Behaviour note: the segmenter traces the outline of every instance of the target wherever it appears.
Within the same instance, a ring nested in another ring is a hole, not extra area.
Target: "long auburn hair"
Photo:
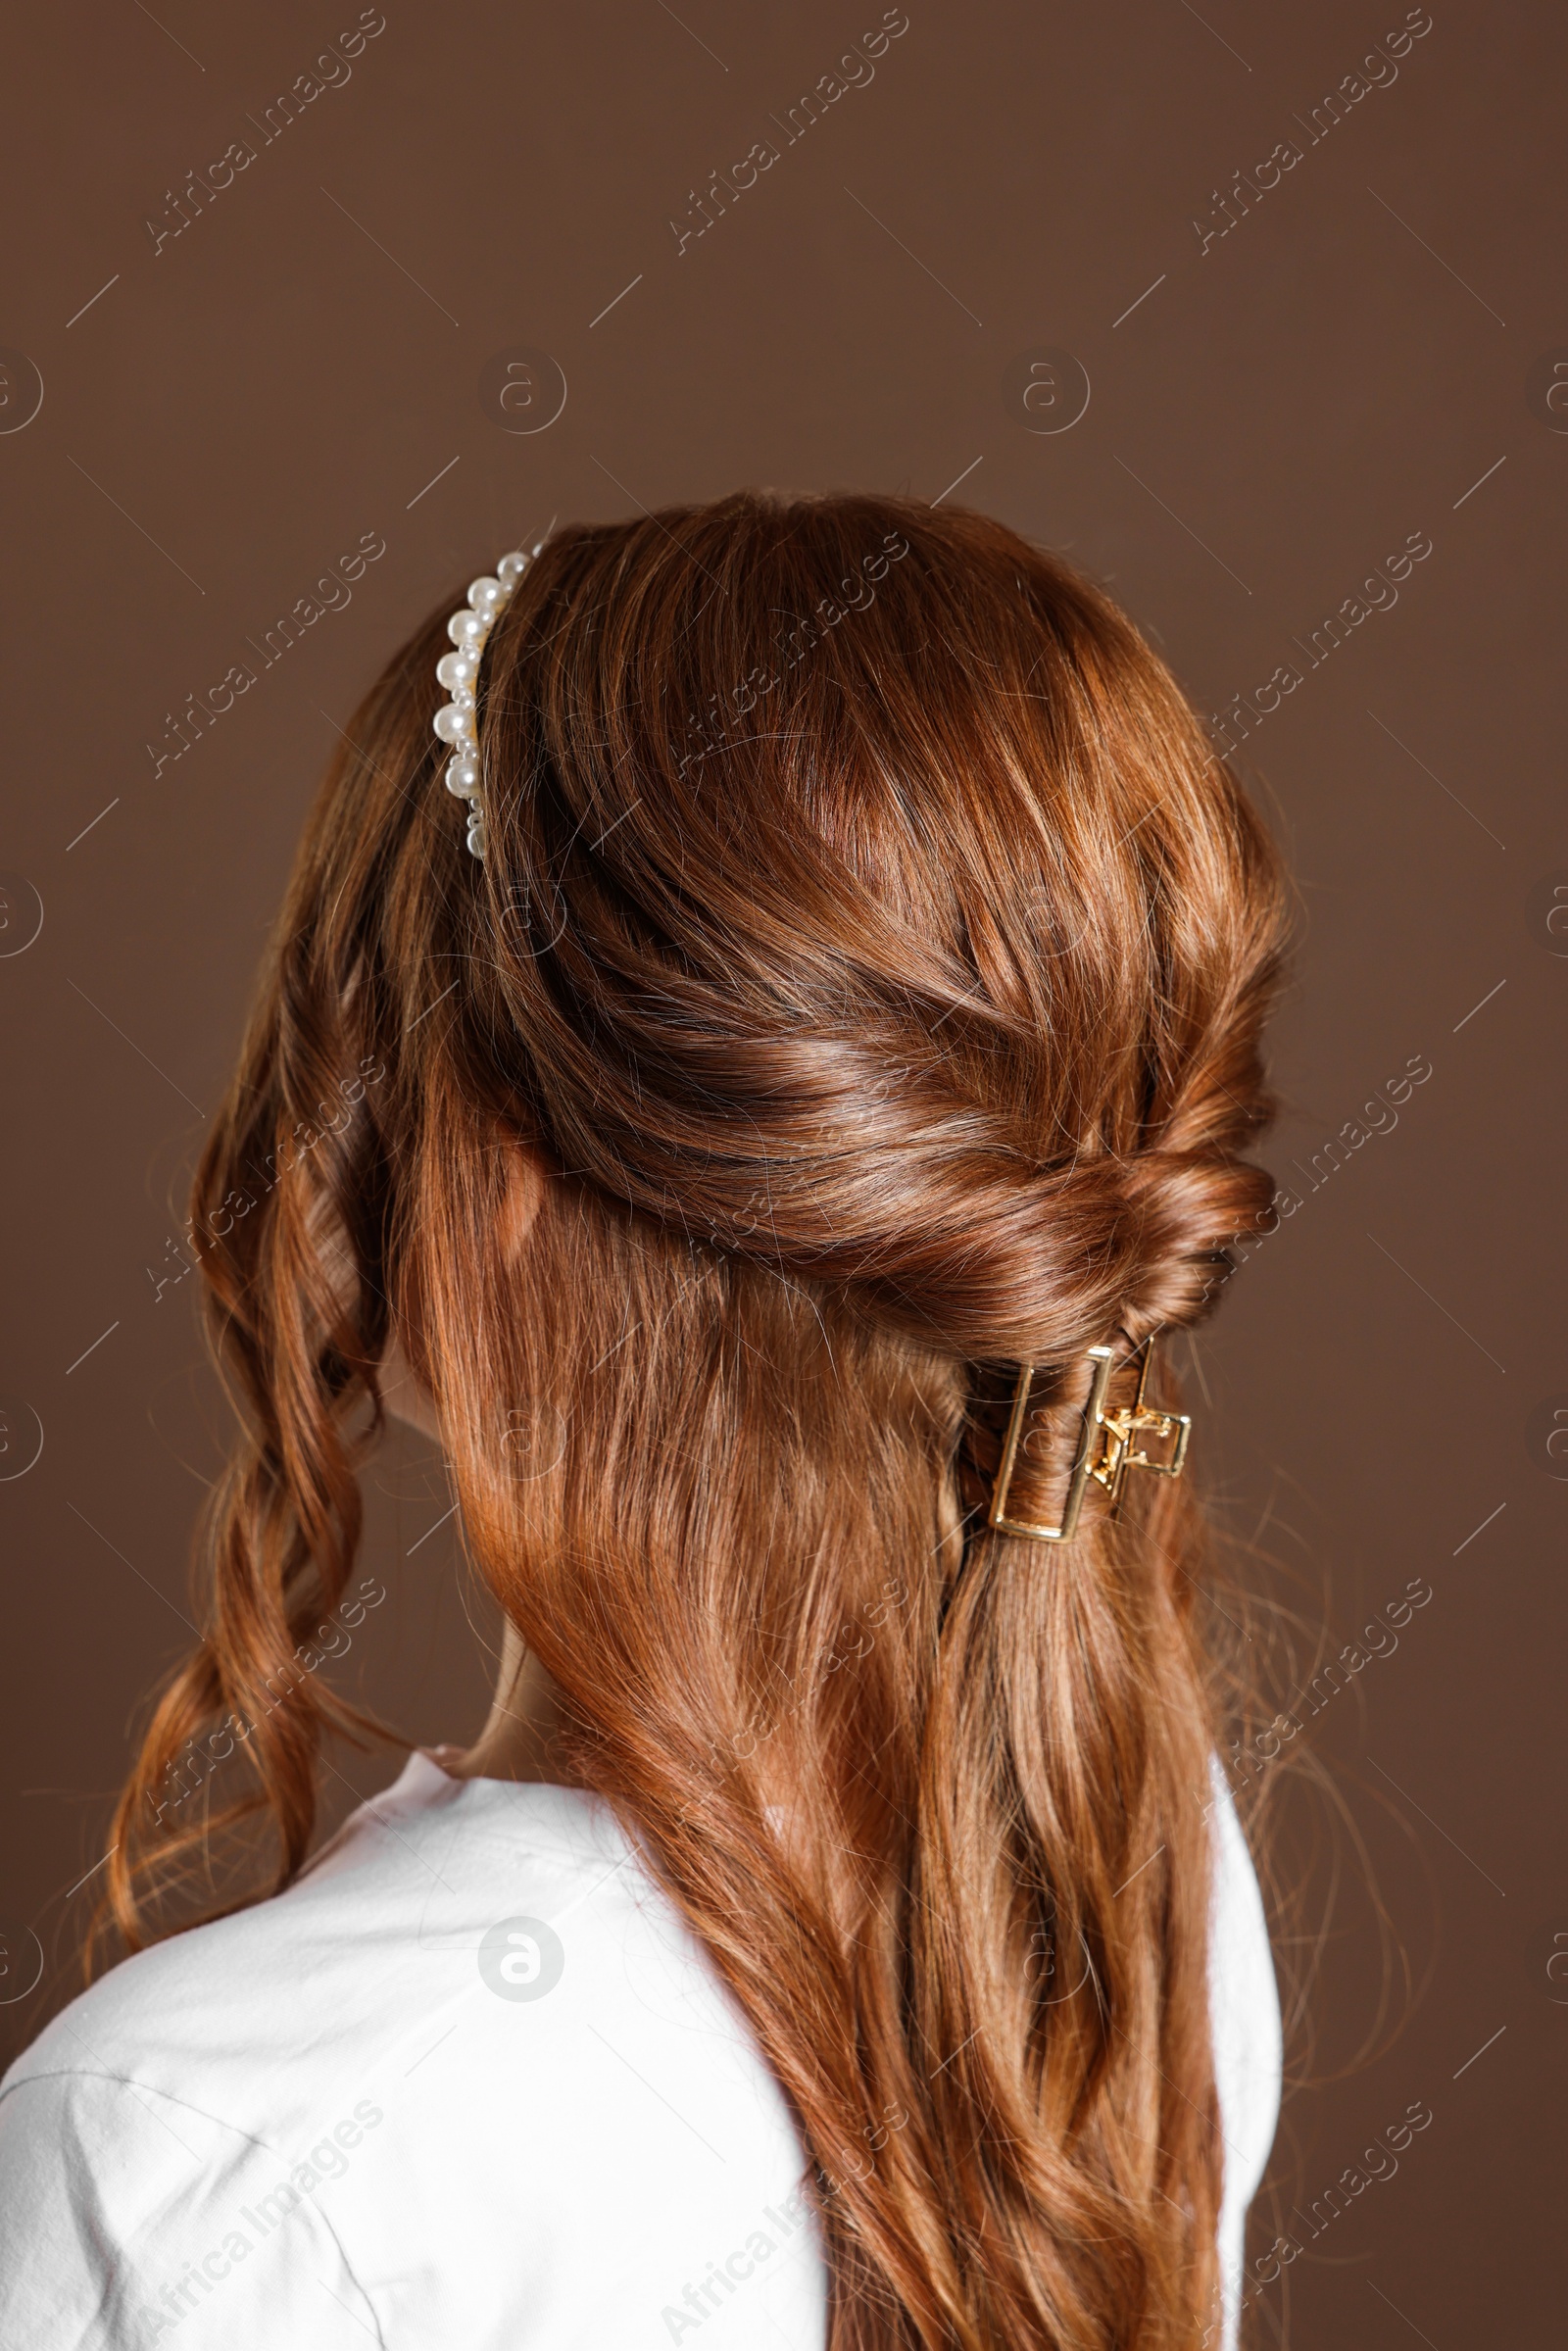
[[[1214,2317],[1221,2155],[1206,1993],[1211,1687],[1192,1612],[1203,1532],[1186,1482],[1132,1475],[1115,1512],[1094,1486],[1075,1540],[1050,1546],[988,1530],[986,1508],[1016,1366],[1051,1374],[1012,1480],[1012,1514],[1051,1518],[1080,1442],[1090,1347],[1193,1324],[1270,1194],[1242,1152],[1270,1112],[1257,1045],[1283,950],[1282,885],[1267,835],[1159,661],[1104,594],[991,518],[875,496],[743,496],[555,535],[494,628],[480,685],[489,856],[473,860],[430,733],[447,598],[368,695],[310,819],[235,1076],[196,1176],[192,1222],[213,1331],[243,1423],[206,1522],[207,1632],[161,1697],[115,1825],[109,1906],[131,1948],[149,1938],[190,1871],[270,1825],[276,1849],[221,1906],[287,1886],[310,1850],[322,1737],[368,1727],[295,1653],[347,1591],[361,1525],[357,1473],[382,1420],[376,1368],[393,1334],[436,1398],[470,1555],[565,1697],[575,1772],[627,1821],[738,2002],[795,2113],[813,2170],[837,2351],[1193,2345]],[[227,1804],[171,1811],[169,1774],[197,1738],[244,1742]],[[515,1144],[544,1165],[543,1204],[520,1249],[508,1239]]]

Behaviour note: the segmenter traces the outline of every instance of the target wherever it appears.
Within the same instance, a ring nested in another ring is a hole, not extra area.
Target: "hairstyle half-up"
[[[1048,1545],[989,1530],[986,1514],[1017,1366],[1049,1375],[1011,1481],[1010,1515],[1050,1520],[1079,1447],[1091,1345],[1113,1343],[1126,1402],[1135,1347],[1202,1314],[1231,1242],[1258,1228],[1270,1186],[1243,1154],[1269,1113],[1257,1045],[1282,953],[1282,891],[1267,836],[1153,654],[1101,592],[993,520],[871,496],[786,502],[752,496],[556,536],[492,632],[480,685],[488,855],[470,858],[430,733],[440,620],[408,644],[359,712],[305,839],[239,1070],[199,1170],[193,1220],[215,1329],[245,1424],[210,1520],[208,1635],[164,1694],[119,1818],[111,1899],[133,1945],[196,1853],[270,1819],[282,1886],[309,1851],[321,1737],[367,1727],[290,1661],[353,1570],[359,1466],[380,1421],[375,1368],[392,1334],[437,1397],[470,1554],[565,1696],[576,1769],[629,1823],[747,2015],[813,2158],[837,2351],[1176,2350],[1213,2319],[1222,2164],[1206,1997],[1211,1717],[1190,1604],[1203,1538],[1185,1481],[1130,1476],[1117,1508],[1092,1484],[1075,1540]],[[157,1797],[185,1742],[229,1721],[251,1764],[245,1800],[182,1829]],[[508,1223],[515,1144],[546,1169],[542,1207],[519,1248]]]

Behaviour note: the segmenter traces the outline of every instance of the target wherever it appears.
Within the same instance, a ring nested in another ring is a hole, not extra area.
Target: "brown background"
[[[773,123],[881,14],[838,0],[768,11],[716,0],[451,10],[395,0],[351,73],[266,144],[255,124],[355,10],[161,5],[38,10],[11,30],[4,485],[11,578],[5,867],[4,1539],[6,2023],[24,2040],[62,1998],[138,1694],[183,1641],[188,1528],[224,1421],[181,1285],[156,1293],[191,1155],[220,1088],[302,814],[333,737],[389,649],[432,604],[552,514],[609,516],[750,484],[956,491],[1109,580],[1208,713],[1295,660],[1305,681],[1242,748],[1298,873],[1304,944],[1275,1048],[1288,1112],[1270,1156],[1304,1203],[1235,1283],[1202,1347],[1198,1458],[1226,1523],[1256,1545],[1250,1579],[1339,1644],[1417,1575],[1434,1598],[1298,1739],[1344,1795],[1344,1886],[1297,2032],[1270,2237],[1417,2099],[1434,2123],[1260,2300],[1262,2336],[1345,2347],[1543,2340],[1556,2312],[1568,1981],[1559,1721],[1563,1490],[1541,1418],[1568,1396],[1557,1276],[1562,1129],[1554,1038],[1568,961],[1545,920],[1563,843],[1554,589],[1568,441],[1542,389],[1567,326],[1561,299],[1563,29],[1555,11],[1442,0],[1397,73],[1313,143],[1309,112],[1404,15],[1396,0],[976,6],[918,0],[874,73],[791,144]],[[420,1739],[470,1734],[482,1693],[438,1459],[409,1439],[373,1473],[368,1561],[389,1585],[346,1670]],[[387,553],[179,761],[155,774],[151,743],[367,531]],[[1314,669],[1293,647],[1413,532],[1434,544],[1398,594]],[[568,390],[558,419],[524,434],[479,389],[516,345],[550,355]],[[1434,1067],[1398,1117],[1311,1192],[1310,1158],[1412,1054]],[[1016,370],[1043,345],[1072,354],[1093,393],[1070,430],[1029,430]],[[668,220],[763,137],[779,161],[682,253]],[[145,219],[240,137],[256,161],[157,253]],[[1302,160],[1205,252],[1192,220],[1288,137]],[[1379,1941],[1354,1837],[1410,1971],[1378,2037]],[[1279,1814],[1286,1877],[1332,1816],[1303,1786]],[[1328,1862],[1319,1858],[1295,1937],[1321,1922]],[[367,1790],[391,1769],[345,1758]]]

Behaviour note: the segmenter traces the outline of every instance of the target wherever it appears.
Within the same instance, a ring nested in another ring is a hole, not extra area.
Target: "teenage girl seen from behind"
[[[620,524],[566,527],[431,616],[366,699],[308,824],[235,1076],[198,1171],[192,1229],[239,1432],[205,1525],[201,1643],[167,1684],[121,1809],[106,1876],[126,1957],[46,2030],[0,2094],[1,2336],[8,2343],[638,2351],[674,2342],[842,2351],[1169,2351],[1233,2340],[1244,2223],[1278,2110],[1279,2018],[1256,1883],[1213,1755],[1220,1731],[1196,1610],[1205,1552],[1165,1341],[1208,1311],[1235,1240],[1258,1228],[1272,1187],[1248,1155],[1269,1111],[1258,1043],[1282,955],[1282,888],[1268,837],[1157,659],[1102,592],[994,520],[864,495],[793,502],[748,495]],[[322,1848],[312,1844],[323,1740],[364,1724],[299,1655],[360,1586],[360,1472],[391,1410],[439,1438],[468,1548],[508,1626],[492,1715],[474,1745],[420,1752]],[[206,1776],[180,1803],[168,1787],[194,1740]]]

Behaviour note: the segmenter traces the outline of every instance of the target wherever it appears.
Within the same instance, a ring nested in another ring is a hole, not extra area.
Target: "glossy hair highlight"
[[[868,495],[791,501],[753,495],[556,534],[496,625],[480,681],[489,856],[473,861],[429,731],[448,597],[368,696],[310,820],[237,1072],[197,1175],[194,1223],[215,1334],[244,1423],[208,1524],[209,1630],[161,1700],[115,1830],[111,1901],[133,1946],[193,1859],[270,1821],[280,1888],[308,1855],[322,1736],[366,1727],[294,1654],[348,1586],[361,1523],[356,1472],[380,1425],[376,1366],[394,1333],[437,1400],[468,1547],[510,1619],[565,1693],[575,1770],[624,1817],[738,2001],[792,2107],[811,2162],[831,2284],[832,2351],[1193,2346],[1214,2317],[1221,2161],[1206,1989],[1212,1723],[1192,1603],[1203,1534],[1187,1483],[1133,1476],[1114,1514],[1094,1486],[1075,1541],[1049,1546],[989,1531],[984,1517],[1016,1365],[1053,1374],[1012,1481],[1013,1514],[1051,1516],[1078,1446],[1090,1347],[1195,1323],[1271,1189],[1244,1154],[1270,1111],[1257,1044],[1282,954],[1282,887],[1268,837],[1157,659],[1103,593],[993,519]],[[230,1718],[250,1762],[245,1797],[182,1827],[155,1799],[184,1743]],[[516,1144],[547,1169],[540,1212],[519,1249],[508,1227]]]

